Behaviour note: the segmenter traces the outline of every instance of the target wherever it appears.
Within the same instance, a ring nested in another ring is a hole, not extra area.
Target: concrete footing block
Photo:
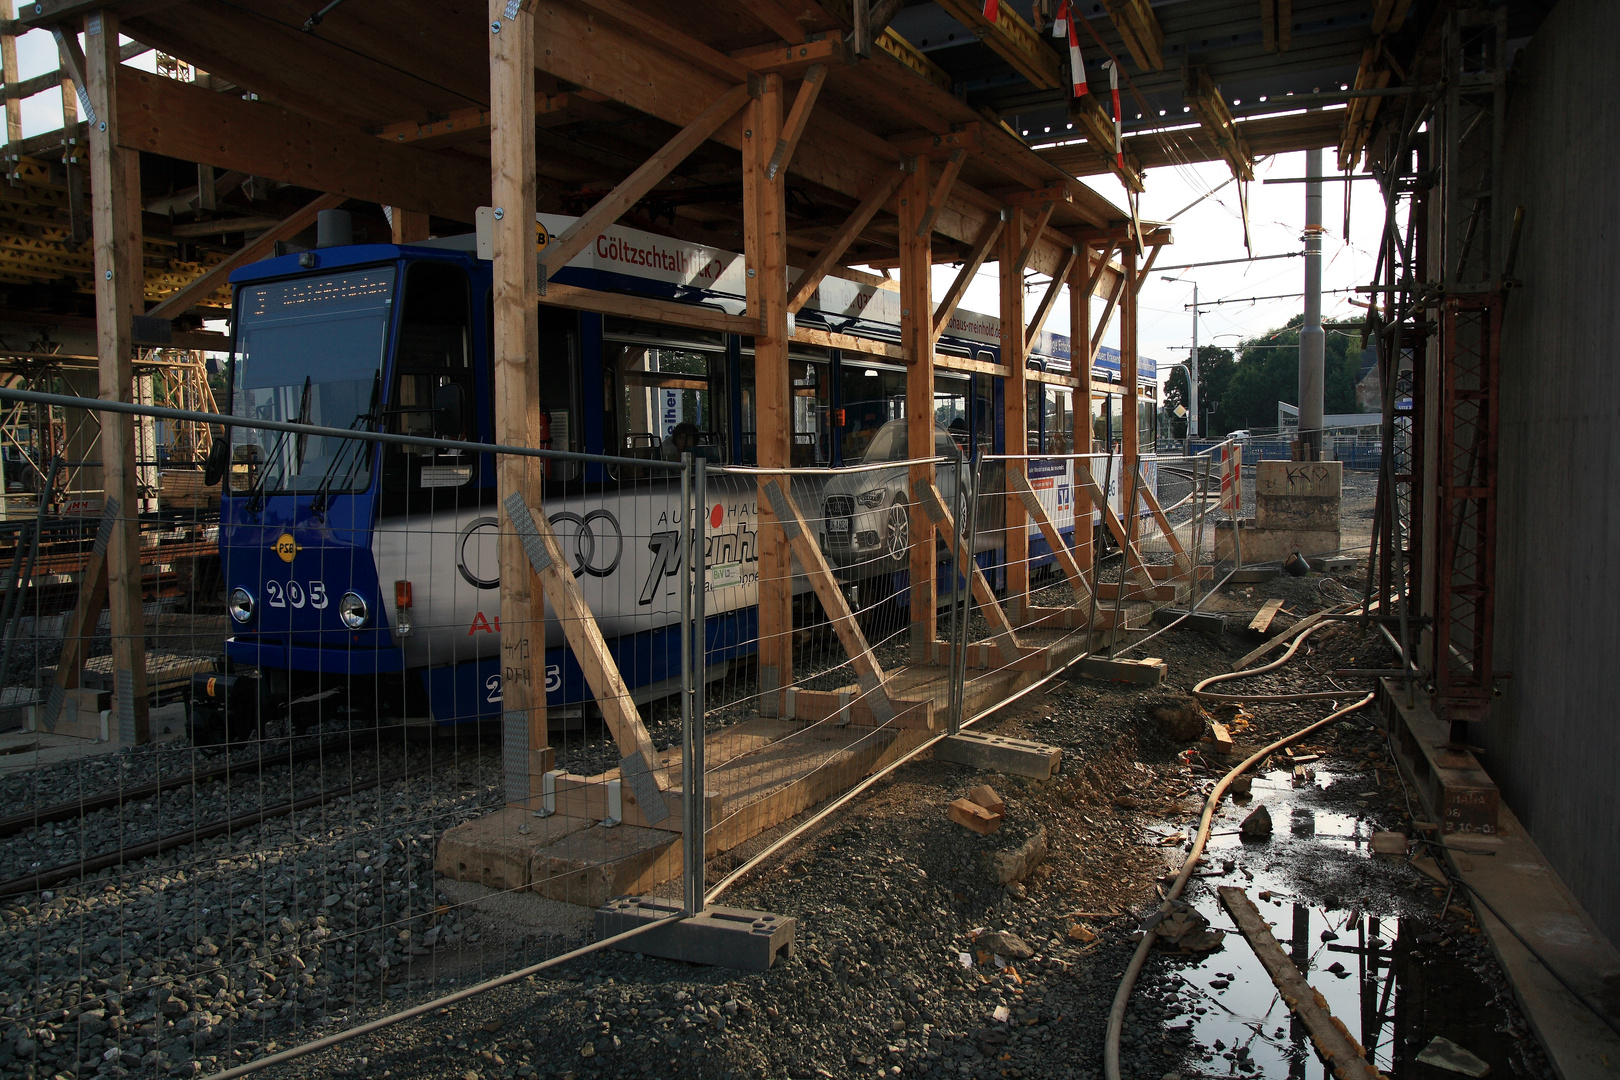
[[[1046,780],[1057,772],[1061,759],[1061,750],[1056,747],[1027,740],[970,732],[963,732],[942,740],[934,749],[935,759],[964,765],[982,770]]]
[[[661,958],[748,971],[766,971],[778,957],[791,957],[795,946],[796,919],[747,909],[714,906],[691,918],[640,934],[617,947],[623,950]],[[680,913],[680,904],[648,897],[619,897],[597,909],[595,928],[599,940]]]
[[[1168,666],[1161,658],[1121,659],[1111,659],[1100,657],[1088,657],[1081,660],[1074,669],[1076,677],[1108,681],[1125,682],[1143,685],[1157,685],[1163,683],[1167,676]]]

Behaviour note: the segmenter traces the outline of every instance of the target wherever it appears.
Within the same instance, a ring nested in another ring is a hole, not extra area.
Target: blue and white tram
[[[501,702],[494,458],[445,450],[284,435],[243,426],[232,431],[219,535],[233,633],[225,652],[236,677],[220,681],[282,704],[367,694],[389,699],[390,714],[446,722],[499,716]],[[415,244],[330,247],[267,259],[233,272],[234,305],[230,408],[243,417],[493,442],[491,261],[485,229],[475,234]],[[553,449],[632,458],[668,457],[678,426],[717,463],[754,464],[753,342],[746,337],[543,305],[540,315],[541,444]],[[542,498],[575,562],[575,574],[633,692],[657,696],[679,671],[672,522],[679,486],[594,463],[553,461]],[[883,424],[905,415],[905,371],[881,355],[792,346],[792,465],[835,468],[858,461]],[[552,280],[559,284],[743,311],[745,286],[742,256],[615,226]],[[750,653],[756,636],[757,527],[752,479],[715,474],[710,480],[708,645],[710,665]],[[971,454],[1005,451],[1001,378],[940,367],[936,377],[935,418]],[[829,277],[798,316],[798,324],[876,341],[899,341],[899,293],[876,284]],[[1032,381],[1026,451],[1068,453],[1072,419],[1068,388]],[[591,694],[554,623],[546,640],[548,708],[579,706]],[[997,362],[997,319],[961,311],[938,343],[941,354]],[[1030,472],[1064,529],[1073,532],[1072,473],[1064,462]],[[1067,372],[1068,342],[1047,332],[1036,345],[1032,367]],[[560,233],[573,219],[541,215],[543,229]],[[1156,382],[1150,363],[1142,363],[1144,393]]]

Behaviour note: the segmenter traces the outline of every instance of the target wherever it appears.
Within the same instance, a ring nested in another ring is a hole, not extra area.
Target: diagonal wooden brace
[[[1162,508],[1151,485],[1147,483],[1145,473],[1141,473],[1138,488],[1166,539],[1168,545],[1172,550],[1176,575],[1191,577],[1193,572],[1193,559],[1186,549]],[[1142,466],[1138,463],[1139,473]]]
[[[861,701],[883,725],[893,721],[896,710],[887,690],[884,673],[818,545],[811,540],[807,526],[797,506],[775,477],[763,484],[763,491],[793,553],[797,557],[855,669],[862,690]]]
[[[671,784],[615,660],[568,565],[551,524],[544,514],[532,515],[520,494],[514,493],[505,500],[504,507],[541,582],[547,600],[561,624],[567,642],[613,735],[621,756],[621,770],[627,784],[648,777],[658,793],[669,789]],[[660,799],[643,797],[645,792],[637,787],[636,794],[643,811],[652,820],[660,807],[669,812]]]
[[[1134,542],[1130,540],[1120,519],[1114,512],[1105,494],[1090,472],[1089,463],[1076,462],[1076,483],[1086,489],[1094,504],[1098,508],[1109,531],[1125,553],[1127,573],[1139,588],[1150,588],[1153,584],[1153,579]]]
[[[1048,515],[1020,467],[1010,462],[1007,469],[1008,480],[1024,504],[1031,519],[1038,527],[1051,548],[1055,557],[1074,591],[1076,606],[1089,608],[1093,598],[1090,586],[1059,531]],[[1083,528],[1077,519],[1075,529]],[[1089,520],[1083,527],[1090,529]]]
[[[955,524],[934,481],[929,478],[913,481],[913,494],[953,554],[956,570],[969,578],[971,589],[990,626],[993,640],[1004,666],[1015,663],[1023,653],[1010,622],[991,589],[981,569],[961,543]]]

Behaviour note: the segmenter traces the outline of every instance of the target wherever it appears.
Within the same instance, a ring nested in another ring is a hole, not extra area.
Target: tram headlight
[[[228,607],[231,616],[237,623],[245,624],[251,620],[255,609],[255,602],[251,593],[243,587],[237,587],[232,590],[229,598]]]
[[[339,613],[342,620],[348,628],[356,630],[362,628],[369,619],[369,609],[364,599],[355,592],[345,592],[340,601]]]
[[[857,495],[857,501],[863,506],[870,509],[876,509],[884,503],[887,493],[884,488],[875,488]]]

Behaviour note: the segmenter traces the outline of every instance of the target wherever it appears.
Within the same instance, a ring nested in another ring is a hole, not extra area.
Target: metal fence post
[[[707,515],[706,458],[688,454],[682,474],[682,502],[687,524],[681,605],[682,611],[683,831],[683,867],[684,911],[691,916],[704,910],[705,880],[705,779],[704,775],[706,650],[705,555]]]

